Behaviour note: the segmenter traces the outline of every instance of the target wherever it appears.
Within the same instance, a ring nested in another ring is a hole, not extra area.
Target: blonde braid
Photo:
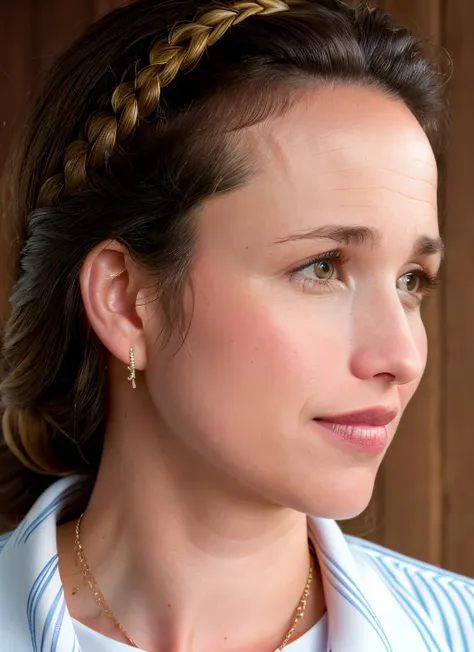
[[[98,168],[106,165],[119,142],[124,141],[132,135],[140,119],[145,119],[159,108],[161,89],[172,82],[179,72],[196,64],[207,48],[215,43],[232,27],[253,16],[274,14],[290,10],[289,4],[281,0],[255,0],[235,2],[227,8],[215,9],[205,12],[194,22],[177,26],[170,34],[168,41],[157,43],[150,52],[149,65],[139,72],[135,80],[121,83],[112,94],[111,103],[113,114],[93,114],[86,125],[83,140],[77,140],[67,147],[64,159],[64,172],[48,179],[40,190],[39,206],[56,205],[60,199],[87,185],[87,167]]]

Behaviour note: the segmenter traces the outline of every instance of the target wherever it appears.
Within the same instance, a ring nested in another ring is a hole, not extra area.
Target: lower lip
[[[376,455],[381,453],[388,447],[388,431],[386,426],[369,426],[365,424],[345,424],[337,423],[321,420],[312,420],[325,434],[329,435],[334,442],[343,447],[354,452]]]

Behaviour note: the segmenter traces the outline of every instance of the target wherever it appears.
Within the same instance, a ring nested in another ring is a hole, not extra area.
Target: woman
[[[20,245],[18,271],[3,343],[3,445],[0,470],[3,518],[9,523],[0,554],[0,627],[2,652],[117,652],[135,647],[152,652],[246,651],[351,652],[474,650],[474,582],[342,535],[334,519],[348,519],[362,512],[370,500],[376,472],[425,368],[427,346],[419,306],[435,284],[442,257],[436,210],[437,178],[435,155],[444,115],[438,79],[409,32],[396,29],[385,13],[332,0],[309,2],[258,0],[223,4],[146,0],[114,12],[95,25],[55,65],[29,118],[17,164],[12,207]]]

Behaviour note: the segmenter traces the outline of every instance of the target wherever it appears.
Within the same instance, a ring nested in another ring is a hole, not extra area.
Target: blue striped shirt
[[[327,608],[324,632],[325,652],[474,652],[474,581],[414,560],[359,539],[344,536],[336,523],[327,519],[308,517],[308,526],[319,560]],[[56,537],[57,520],[64,507],[77,490],[77,478],[65,478],[52,485],[38,500],[16,530],[0,538],[0,652],[81,652],[77,625],[68,613],[58,568]],[[83,647],[82,652],[100,652],[111,649],[109,640],[96,636],[97,645]],[[306,645],[299,645],[298,649],[313,652],[314,635],[306,638]],[[117,651],[125,649],[123,645],[116,643]]]

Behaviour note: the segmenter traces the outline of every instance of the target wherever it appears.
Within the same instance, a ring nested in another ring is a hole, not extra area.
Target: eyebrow
[[[276,241],[275,244],[290,242],[309,239],[330,239],[336,242],[347,245],[352,244],[360,245],[370,241],[375,244],[380,240],[380,235],[378,231],[372,228],[364,226],[349,226],[325,225],[306,232],[294,234]]]
[[[371,227],[363,226],[325,225],[306,232],[294,234],[281,239],[276,240],[274,244],[279,244],[301,240],[324,239],[329,239],[341,244],[348,245],[362,245],[368,242],[374,245],[380,244],[381,239],[381,235],[379,231]],[[433,238],[426,235],[422,235],[417,240],[414,247],[414,254],[421,256],[439,255],[443,256],[444,252],[444,245],[443,240],[439,237]]]
[[[445,249],[443,241],[440,237],[436,238],[431,238],[427,236],[421,236],[418,240],[416,244],[415,249],[416,254],[423,256],[440,254],[443,258]]]

